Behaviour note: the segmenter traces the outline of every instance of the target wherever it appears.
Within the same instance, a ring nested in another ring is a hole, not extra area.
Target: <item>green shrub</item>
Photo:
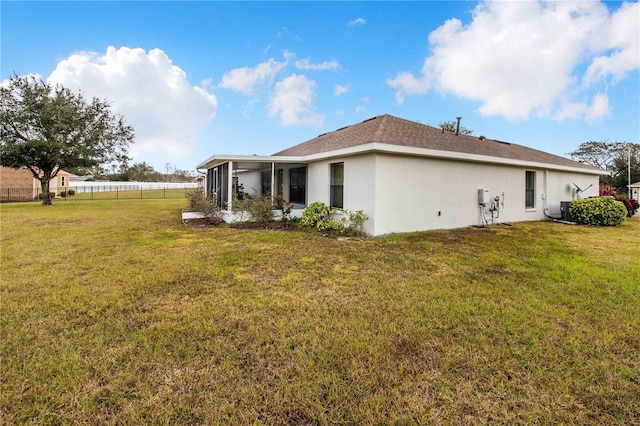
[[[63,198],[67,196],[67,192],[65,191],[61,191],[60,193],[60,197],[64,197]]]
[[[320,202],[315,202],[307,206],[303,211],[300,223],[302,226],[309,227],[317,227],[319,222],[325,221],[329,218],[330,214],[335,213],[335,210],[331,209],[329,206],[324,203]]]
[[[70,196],[74,196],[76,192],[74,189],[70,189],[67,191],[67,195]]]
[[[249,199],[247,203],[247,210],[250,216],[251,220],[258,222],[272,221],[274,217],[274,213],[271,195],[267,193],[262,195],[258,197]]]
[[[623,203],[610,197],[595,197],[571,202],[570,207],[570,214],[577,223],[595,226],[619,226],[627,215],[627,209]]]
[[[202,190],[196,190],[185,193],[189,204],[188,209],[195,212],[202,211],[203,203],[207,201]]]
[[[54,199],[56,197],[56,193],[54,192],[49,192],[49,197],[50,199]],[[45,194],[44,193],[40,193],[38,196],[38,198],[42,200],[43,199],[45,198]]]
[[[361,210],[354,212],[344,209],[333,209],[321,202],[316,202],[311,204],[303,211],[300,223],[306,227],[314,227],[321,232],[331,234],[355,236],[362,232],[362,227],[368,216]]]
[[[186,196],[189,203],[188,210],[201,213],[209,224],[216,226],[224,222],[223,217],[223,213],[214,201],[205,197],[203,191],[199,190],[187,192]]]
[[[346,230],[348,235],[356,235],[362,233],[362,228],[366,220],[368,220],[368,216],[362,210],[358,210],[354,212],[347,210],[344,211],[347,216],[347,221],[348,225]]]

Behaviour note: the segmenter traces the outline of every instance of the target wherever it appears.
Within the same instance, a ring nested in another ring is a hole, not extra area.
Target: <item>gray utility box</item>
[[[562,200],[560,209],[561,215],[561,219],[567,221],[573,221],[573,219],[570,213],[570,206],[571,202],[569,201],[563,201]]]

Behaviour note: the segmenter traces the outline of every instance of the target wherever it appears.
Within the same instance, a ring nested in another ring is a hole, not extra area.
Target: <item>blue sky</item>
[[[389,114],[435,126],[462,115],[462,125],[473,130],[475,135],[517,143],[565,156],[584,141],[597,140],[640,142],[640,6],[635,2],[325,2],[1,2],[1,79],[5,79],[13,73],[34,75],[105,99],[135,127],[137,138],[130,150],[135,162],[146,161],[162,172],[167,164],[189,170],[214,153],[268,155],[326,132],[378,115]]]

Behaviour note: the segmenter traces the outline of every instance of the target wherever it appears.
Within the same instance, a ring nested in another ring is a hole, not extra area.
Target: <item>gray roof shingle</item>
[[[369,119],[357,124],[345,127],[322,135],[274,154],[274,156],[304,156],[322,153],[356,146],[369,143],[379,143],[479,155],[499,158],[541,163],[593,170],[601,170],[594,167],[559,156],[516,144],[448,132],[443,133],[441,129],[386,114]]]

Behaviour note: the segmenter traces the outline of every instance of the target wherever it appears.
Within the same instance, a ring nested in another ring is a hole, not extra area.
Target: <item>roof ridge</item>
[[[499,158],[576,167],[593,170],[597,168],[576,162],[570,159],[534,148],[511,142],[492,139],[482,136],[457,134],[420,122],[414,121],[388,114],[382,114],[367,119],[361,122],[343,127],[323,134],[274,154],[274,156],[289,155],[308,155],[340,150],[369,143],[379,143],[391,145],[461,153]]]

